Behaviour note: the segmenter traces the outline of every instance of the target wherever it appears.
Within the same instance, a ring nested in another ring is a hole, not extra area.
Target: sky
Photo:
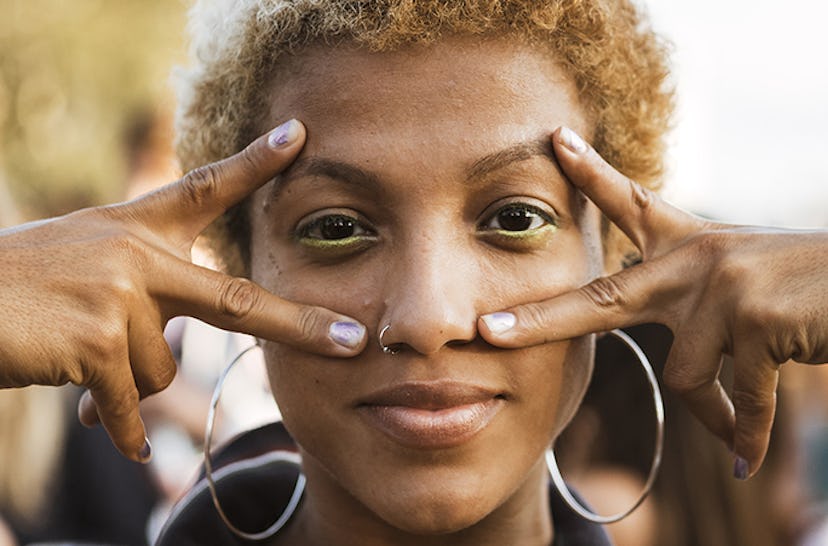
[[[670,139],[669,172],[664,195],[670,201],[692,211],[729,222],[794,227],[828,227],[828,59],[828,4],[806,0],[771,1],[763,0],[640,0],[649,12],[655,30],[673,42],[674,77],[678,93],[677,126]]]

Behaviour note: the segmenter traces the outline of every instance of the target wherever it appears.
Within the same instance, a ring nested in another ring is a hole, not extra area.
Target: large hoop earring
[[[632,338],[623,331],[617,329],[607,332],[621,340],[634,352],[646,374],[654,401],[656,424],[656,434],[653,459],[648,477],[642,492],[634,504],[626,510],[613,515],[605,516],[594,513],[586,508],[573,496],[560,473],[554,453],[551,448],[546,451],[546,463],[553,482],[565,503],[582,518],[595,523],[604,524],[616,522],[626,517],[639,507],[650,492],[658,473],[660,467],[663,449],[664,421],[664,406],[659,386],[653,369],[648,359],[642,350]]]
[[[228,517],[222,508],[218,498],[216,485],[213,476],[213,466],[210,451],[217,407],[226,378],[234,366],[249,352],[259,346],[254,344],[241,351],[226,367],[219,377],[213,392],[208,414],[205,432],[205,439],[203,451],[206,481],[215,507],[224,524],[236,535],[246,540],[259,541],[272,537],[289,521],[297,508],[305,489],[306,479],[303,473],[299,473],[293,492],[289,501],[283,512],[272,525],[263,531],[255,533],[249,533],[241,530],[231,523]]]

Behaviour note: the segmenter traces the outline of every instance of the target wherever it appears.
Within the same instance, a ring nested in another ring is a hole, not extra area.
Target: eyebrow
[[[277,200],[285,185],[293,180],[307,176],[321,176],[374,190],[381,186],[380,178],[375,174],[348,163],[336,160],[317,157],[307,157],[298,160],[286,171],[276,177],[270,197],[271,200]]]
[[[475,162],[468,171],[467,180],[480,178],[514,163],[522,162],[537,156],[545,156],[552,162],[556,169],[560,170],[549,139],[543,138],[519,143],[499,151],[486,155]]]
[[[283,188],[289,181],[306,176],[323,176],[375,191],[383,183],[378,175],[346,162],[318,157],[299,158],[287,171],[276,177],[277,183],[273,185],[271,200],[277,199]],[[559,172],[560,170],[549,139],[542,138],[530,141],[522,142],[484,156],[476,161],[468,170],[466,176],[467,182],[484,177],[511,164],[522,162],[537,156],[547,157]]]

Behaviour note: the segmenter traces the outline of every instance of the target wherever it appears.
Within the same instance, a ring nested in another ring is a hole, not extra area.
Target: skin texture
[[[309,490],[297,519],[280,544],[548,544],[552,537],[546,495],[547,476],[541,455],[579,404],[591,370],[593,337],[505,352],[488,345],[478,336],[477,317],[496,309],[555,295],[582,285],[602,271],[599,213],[563,179],[555,164],[549,140],[549,129],[564,123],[587,130],[587,122],[575,98],[573,85],[546,53],[506,41],[456,38],[434,47],[375,54],[349,49],[310,49],[295,58],[272,92],[270,120],[294,114],[306,123],[310,137],[297,162],[278,179],[255,194],[251,204],[253,280],[285,299],[327,307],[360,320],[376,336],[383,324],[392,326],[382,341],[402,349],[394,357],[381,353],[375,337],[359,357],[340,362],[275,343],[264,343],[271,383],[286,425],[302,449]],[[437,450],[404,446],[364,422],[357,403],[378,389],[410,381],[431,382],[450,380],[490,387],[506,399],[489,425],[466,442]],[[526,203],[555,215],[557,227],[541,227],[511,237],[484,227],[501,207],[512,202]],[[345,245],[301,238],[303,224],[328,214],[351,215],[363,224],[366,235]]]

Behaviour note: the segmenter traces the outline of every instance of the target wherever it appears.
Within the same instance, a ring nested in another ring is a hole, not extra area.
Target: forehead
[[[457,162],[459,149],[471,159],[520,142],[536,141],[545,138],[559,125],[565,124],[585,134],[591,133],[573,81],[560,66],[553,52],[542,46],[532,46],[508,37],[488,38],[459,36],[444,39],[427,46],[411,46],[392,52],[371,52],[352,46],[314,46],[286,60],[273,76],[269,96],[269,110],[261,128],[265,130],[280,120],[296,116],[307,125],[309,132],[305,155],[323,151],[327,154],[344,155],[357,162],[393,157],[400,162],[407,156],[429,157],[431,161]]]

